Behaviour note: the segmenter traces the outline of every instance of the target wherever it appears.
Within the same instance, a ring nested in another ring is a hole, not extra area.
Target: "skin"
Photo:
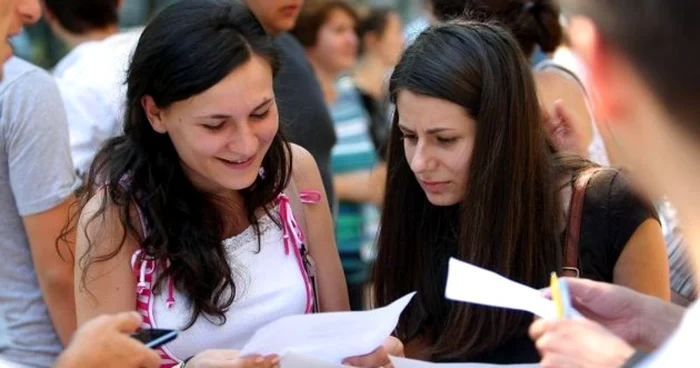
[[[633,64],[611,44],[606,41],[592,20],[576,15],[569,23],[572,44],[589,72],[589,82],[595,91],[594,110],[601,129],[614,140],[617,159],[634,170],[638,186],[655,198],[665,193],[677,208],[687,229],[688,249],[691,263],[697,268],[700,264],[700,233],[696,230],[700,224],[700,200],[697,195],[697,183],[700,179],[699,166],[700,148],[692,135],[687,134],[674,122],[674,118],[660,101]],[[606,338],[607,333],[596,326],[586,325],[582,322],[559,321],[537,322],[531,326],[531,335],[537,344],[546,339],[553,341],[549,348],[541,352],[544,359],[552,358],[572,365],[590,353],[612,357],[624,350],[619,344],[633,345],[641,341],[651,348],[656,348],[678,325],[682,316],[682,309],[657,299],[651,300],[622,288],[615,288],[604,293],[606,299],[589,305],[600,310],[590,316],[592,320],[617,333],[619,340],[595,350],[577,351],[566,350],[568,341],[551,338],[576,331],[590,339]],[[640,307],[633,309],[623,309],[607,310],[605,306],[622,302]],[[602,288],[600,284],[592,283],[585,286],[579,294],[591,293]],[[619,330],[637,332],[631,335],[618,333]]]
[[[155,351],[148,349],[142,344],[128,335],[137,331],[143,319],[137,312],[126,312],[110,316],[100,316],[91,321],[76,333],[72,344],[61,356],[56,363],[55,368],[77,368],[102,367],[107,368],[126,367],[135,368],[139,367],[146,368],[160,368],[160,357]]]
[[[327,74],[336,75],[354,66],[357,61],[357,57],[359,41],[354,30],[356,23],[353,17],[345,11],[341,9],[335,9],[330,12],[326,20],[320,28],[318,32],[316,44],[306,49],[307,55],[313,64]]]
[[[269,35],[276,36],[292,29],[295,25],[299,14],[305,0],[244,0]]]
[[[463,200],[466,191],[468,172],[476,136],[476,123],[462,107],[448,101],[416,94],[410,91],[405,90],[398,93],[397,106],[400,118],[399,124],[403,137],[406,159],[430,202],[437,206],[451,206]]]

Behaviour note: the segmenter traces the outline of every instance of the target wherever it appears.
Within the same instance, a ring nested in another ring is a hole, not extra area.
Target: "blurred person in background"
[[[356,28],[360,46],[358,63],[354,70],[352,79],[361,97],[364,108],[370,118],[370,132],[376,149],[381,157],[385,160],[386,146],[388,141],[390,125],[388,114],[388,80],[390,73],[398,62],[404,47],[404,40],[402,34],[402,21],[398,13],[390,9],[370,8],[365,14],[361,14]]]
[[[129,58],[140,36],[141,29],[137,29],[120,32],[119,25],[119,8],[122,0],[42,0],[44,4],[45,18],[54,34],[70,48],[70,52],[58,62],[53,71],[61,91],[68,118],[73,163],[80,176],[85,175],[95,154],[106,140],[120,133],[120,123],[123,117],[123,106],[125,102],[125,89],[124,85]]]
[[[334,192],[331,164],[331,152],[337,140],[332,120],[325,103],[323,94],[304,50],[296,38],[288,33],[297,24],[297,20],[305,0],[243,0],[249,7],[269,35],[275,38],[275,43],[280,50],[281,68],[275,79],[275,92],[280,114],[280,119],[285,136],[293,143],[300,145],[311,153],[319,167],[331,209],[335,214],[337,202]]]
[[[0,270],[0,311],[6,329],[0,347],[0,355],[10,361],[32,366],[47,367],[51,365],[70,338],[76,326],[72,276],[73,266],[70,260],[73,251],[70,246],[56,241],[67,218],[69,206],[74,201],[73,192],[80,184],[72,165],[65,112],[59,91],[52,77],[41,69],[15,57],[5,63],[0,92],[0,249],[4,262]],[[36,23],[41,15],[41,7],[38,0],[11,0],[14,4],[9,22],[9,36],[18,34],[24,26]]]
[[[570,14],[569,31],[573,48],[579,55],[589,73],[589,82],[595,92],[594,110],[605,124],[601,125],[613,137],[620,160],[634,170],[637,185],[654,197],[665,195],[673,202],[686,229],[687,247],[697,282],[700,266],[700,197],[697,192],[700,175],[700,126],[697,119],[700,114],[700,74],[697,64],[697,50],[686,46],[700,41],[700,25],[697,21],[700,3],[693,0],[666,1],[662,0],[603,0],[567,1],[562,2]],[[586,320],[537,321],[529,330],[542,355],[542,367],[610,367],[615,366],[660,367],[690,366],[697,362],[697,343],[700,338],[700,308],[696,302],[687,310],[622,288],[579,280],[568,280],[574,304],[586,316]],[[653,351],[652,355],[645,359],[646,352]]]
[[[345,1],[309,0],[303,10],[298,23],[292,32],[304,47],[324,93],[324,97],[332,116],[338,141],[332,152],[333,181],[339,205],[335,228],[336,239],[344,270],[350,296],[351,309],[362,310],[365,304],[364,291],[369,278],[367,252],[368,242],[367,233],[371,213],[364,207],[369,204],[376,205],[382,202],[386,167],[380,160],[372,140],[370,116],[365,111],[361,96],[349,74],[357,62],[359,41],[355,30],[358,18],[354,9]]]

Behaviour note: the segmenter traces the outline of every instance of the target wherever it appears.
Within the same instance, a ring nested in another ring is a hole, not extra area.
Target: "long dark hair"
[[[420,338],[429,345],[432,358],[438,360],[463,359],[487,352],[513,337],[524,334],[532,316],[528,314],[447,301],[444,297],[447,261],[452,256],[494,271],[509,278],[534,287],[545,286],[549,272],[560,270],[561,253],[559,235],[562,209],[557,195],[556,174],[544,131],[534,84],[527,61],[509,31],[491,24],[470,22],[438,25],[424,32],[406,51],[391,78],[390,91],[393,102],[403,90],[449,101],[462,106],[477,122],[475,144],[468,173],[468,182],[464,201],[451,207],[436,207],[428,201],[407,162],[398,124],[399,112],[395,114],[389,146],[387,187],[378,246],[379,250],[375,273],[376,304],[385,305],[408,292],[418,290],[417,297],[400,318],[396,334],[404,341]]]
[[[144,96],[151,96],[160,109],[204,92],[256,55],[265,58],[272,66],[274,74],[278,68],[278,61],[273,44],[251,12],[242,4],[225,0],[180,1],[163,10],[146,27],[134,52],[127,78],[127,101],[122,135],[107,141],[93,162],[79,207],[78,215],[91,198],[104,188],[105,196],[98,211],[89,217],[87,224],[105,215],[109,208],[117,208],[124,234],[119,246],[103,256],[95,256],[96,243],[90,237],[88,251],[78,260],[84,268],[82,287],[90,264],[111,260],[121,249],[127,236],[132,236],[139,240],[143,251],[156,259],[169,261],[170,265],[157,279],[158,290],[166,278],[172,278],[176,287],[190,297],[192,313],[186,328],[191,326],[200,315],[224,324],[226,311],[235,298],[236,288],[223,244],[225,223],[233,219],[223,216],[221,199],[197,189],[184,173],[177,153],[169,136],[155,132],[150,125],[141,103]],[[257,178],[252,186],[242,191],[247,219],[260,234],[256,213],[261,209],[268,211],[269,206],[286,186],[291,174],[291,151],[284,137],[278,131],[263,161],[265,175]],[[148,224],[148,234],[141,234],[139,220],[134,215],[138,207]]]

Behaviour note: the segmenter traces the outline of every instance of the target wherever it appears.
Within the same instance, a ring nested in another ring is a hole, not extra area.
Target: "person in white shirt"
[[[569,28],[572,45],[589,71],[589,82],[595,92],[594,108],[602,128],[614,138],[620,161],[633,169],[639,188],[656,197],[665,194],[674,203],[685,226],[689,255],[695,270],[700,269],[700,233],[692,229],[700,229],[700,196],[697,188],[700,181],[700,69],[697,65],[698,50],[686,46],[700,40],[700,24],[696,19],[700,9],[700,2],[693,0],[679,0],[671,2],[663,0],[563,0],[562,3],[571,15]],[[619,366],[664,367],[686,366],[697,359],[697,342],[700,337],[700,305],[694,304],[687,309],[637,294],[623,288],[580,280],[568,280],[574,304],[588,319],[537,321],[531,326],[530,332],[542,357],[541,367],[608,367]],[[653,351],[650,356],[643,357],[645,351]]]
[[[118,15],[121,0],[45,0],[45,18],[55,35],[72,49],[53,69],[53,75],[57,79],[68,117],[70,131],[71,153],[76,170],[82,175],[87,172],[94,156],[104,141],[120,133],[125,93],[124,86],[129,59],[141,33],[141,28],[120,32]]]

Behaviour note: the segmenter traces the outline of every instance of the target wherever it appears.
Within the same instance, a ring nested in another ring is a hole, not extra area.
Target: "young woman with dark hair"
[[[437,361],[469,361],[503,363],[537,362],[539,358],[526,330],[533,317],[525,313],[451,302],[444,299],[447,261],[453,256],[538,289],[547,285],[549,273],[568,267],[578,269],[581,277],[622,284],[668,299],[668,265],[659,224],[644,202],[635,197],[622,174],[612,169],[590,174],[592,164],[579,158],[554,154],[544,130],[530,66],[514,38],[506,29],[488,23],[449,23],[428,29],[407,49],[391,77],[390,96],[397,105],[389,147],[389,170],[378,248],[375,279],[377,305],[384,305],[411,289],[419,292],[400,320],[396,336],[405,343],[408,356]],[[580,209],[570,211],[574,189],[585,177],[591,177]],[[567,226],[580,213],[580,237],[576,237]],[[568,238],[577,240],[578,249],[566,245]]]
[[[307,151],[287,143],[281,134],[272,80],[279,67],[275,47],[249,9],[239,3],[222,0],[182,1],[160,12],[145,29],[136,48],[128,73],[124,134],[108,141],[93,161],[80,205],[77,242],[76,284],[77,318],[80,325],[101,314],[137,309],[144,317],[144,327],[184,329],[178,338],[160,349],[163,366],[174,366],[189,358],[188,367],[206,367],[232,360],[242,366],[255,365],[254,357],[237,360],[237,353],[258,328],[283,316],[321,311],[348,310],[347,292],[333,237],[332,222],[317,166]],[[366,359],[388,358],[382,349]],[[277,365],[276,357],[266,357],[263,366]],[[316,262],[315,275],[307,264],[309,254]],[[319,203],[302,209],[301,202]],[[316,279],[318,295],[314,293],[312,275]]]

